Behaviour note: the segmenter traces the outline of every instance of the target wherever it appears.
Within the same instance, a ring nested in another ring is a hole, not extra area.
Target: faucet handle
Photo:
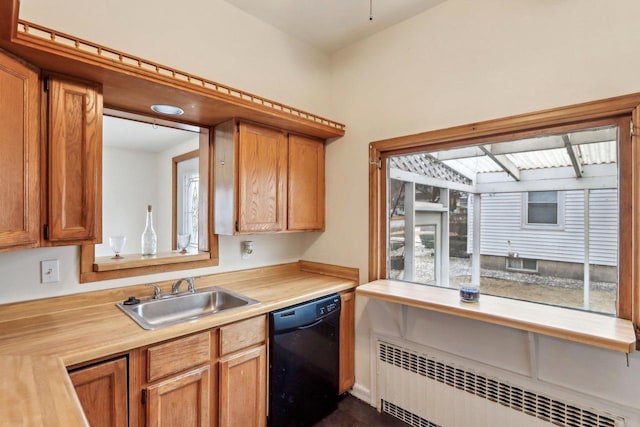
[[[148,283],[144,285],[147,286],[151,286],[154,288],[154,292],[153,299],[160,299],[161,297],[161,291],[159,286],[155,283]]]
[[[194,277],[190,277],[185,279],[187,281],[188,285],[188,292],[193,293],[195,293],[195,285],[194,283],[195,279]]]

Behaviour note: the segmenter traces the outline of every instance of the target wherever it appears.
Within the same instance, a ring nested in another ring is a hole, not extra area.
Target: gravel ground
[[[579,280],[560,278],[535,274],[491,270],[481,268],[481,293],[569,307],[583,309],[583,283]],[[616,307],[617,285],[613,283],[592,281],[589,294],[589,310],[603,313],[616,314]],[[434,263],[432,250],[424,249],[417,249],[416,258],[416,276],[413,281],[420,283],[426,283],[433,280]],[[459,288],[461,284],[469,283],[471,279],[471,258],[450,258],[450,287]],[[390,278],[403,280],[403,270],[391,270]]]

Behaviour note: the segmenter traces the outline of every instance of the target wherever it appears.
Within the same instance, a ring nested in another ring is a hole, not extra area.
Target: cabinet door
[[[0,92],[2,99],[0,103],[0,183],[0,249],[36,247],[39,241],[39,136],[39,82],[37,72],[24,65],[6,54],[0,52]]]
[[[289,135],[288,158],[289,173],[288,182],[288,230],[324,230],[325,190],[325,179],[324,141],[293,135]]]
[[[220,375],[219,398],[220,406],[219,410],[220,416],[219,427],[232,427],[236,426],[251,427],[261,427],[266,425],[266,347],[265,345],[238,353],[220,361]]]
[[[210,399],[210,367],[206,366],[171,378],[165,381],[147,387],[147,426],[152,427],[205,427],[209,427]]]
[[[342,394],[349,390],[355,384],[355,292],[352,291],[341,295],[340,332],[340,355],[339,378],[339,393]]]
[[[70,373],[70,377],[86,417],[92,427],[124,427],[128,426],[127,393],[127,374],[126,357],[118,359],[75,371]]]
[[[279,131],[248,124],[241,123],[238,145],[238,221],[237,232],[283,231],[286,227],[286,219],[287,141],[283,133]]]
[[[52,243],[59,242],[63,244],[78,243],[94,243],[101,240],[101,168],[102,146],[102,95],[99,88],[78,82],[50,77],[48,87],[48,196],[48,234],[44,237]]]

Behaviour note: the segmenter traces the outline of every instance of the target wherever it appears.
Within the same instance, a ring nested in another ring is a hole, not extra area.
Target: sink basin
[[[170,295],[159,299],[142,299],[138,304],[127,305],[122,302],[116,304],[122,311],[130,317],[144,329],[150,330],[191,321],[207,316],[237,308],[260,303],[258,301],[240,294],[217,287],[198,289],[195,293],[187,293],[174,296]]]

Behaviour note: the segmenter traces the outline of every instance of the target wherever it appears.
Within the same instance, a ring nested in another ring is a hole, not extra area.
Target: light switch
[[[54,283],[59,281],[59,259],[54,259],[52,260],[45,260],[41,261],[41,283]]]
[[[241,249],[242,247],[241,254],[241,258],[244,259],[249,259],[251,255],[253,252],[254,247],[253,246],[253,241],[244,241],[242,242],[241,243]]]

